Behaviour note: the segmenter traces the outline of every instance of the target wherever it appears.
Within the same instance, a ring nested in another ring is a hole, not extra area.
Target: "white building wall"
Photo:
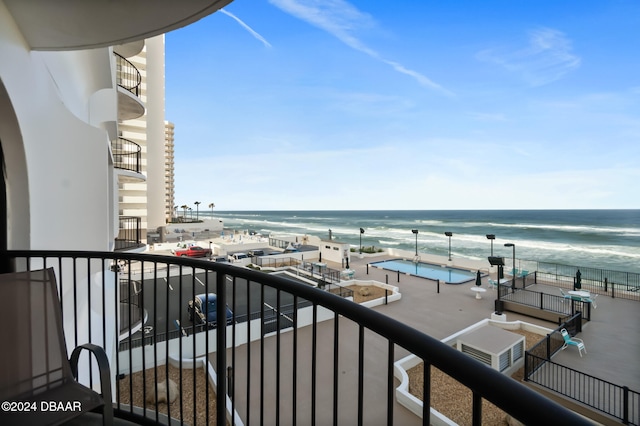
[[[29,249],[106,251],[113,247],[115,199],[113,195],[114,178],[110,153],[110,135],[117,117],[114,107],[116,96],[111,64],[111,48],[71,52],[37,52],[31,51],[4,5],[0,0],[0,137],[5,163],[5,183],[7,191],[7,249]],[[77,344],[88,342],[91,334],[94,343],[104,346],[112,359],[115,353],[115,310],[113,306],[114,288],[109,286],[103,290],[109,303],[103,311],[101,284],[98,280],[103,265],[97,261],[90,282],[80,277],[74,294],[74,268],[83,264],[56,266],[56,273],[64,300],[91,300],[76,307],[65,306],[64,325],[66,336],[78,336],[78,342],[67,338],[68,350]],[[107,335],[103,337],[101,323],[104,316]],[[30,264],[32,268],[42,267],[37,259]],[[89,323],[95,325],[89,334]],[[87,296],[91,284],[91,299]]]
[[[165,209],[165,126],[165,51],[164,36],[160,36],[146,40],[147,50],[147,174],[147,229],[155,229],[166,224]]]
[[[4,5],[0,4],[0,80],[6,91],[0,112],[0,139],[5,156],[8,199],[8,247],[15,249],[54,249],[107,250],[110,246],[110,221],[109,209],[112,201],[108,193],[111,182],[108,168],[109,146],[108,133],[102,128],[90,125],[90,99],[92,94],[112,84],[111,76],[101,70],[91,73],[91,64],[98,59],[97,68],[103,68],[105,63],[109,64],[109,48],[69,53],[31,52]],[[93,77],[79,80],[77,72],[69,72],[70,69],[79,69]]]

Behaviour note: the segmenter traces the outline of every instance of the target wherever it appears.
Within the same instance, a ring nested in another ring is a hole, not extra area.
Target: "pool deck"
[[[402,297],[399,301],[374,308],[378,312],[398,320],[439,340],[443,339],[479,321],[489,318],[494,311],[495,292],[487,285],[487,277],[483,277],[483,287],[487,289],[479,300],[471,289],[475,284],[448,285],[441,283],[438,290],[436,282],[401,273],[399,283],[395,272],[377,268],[366,269],[367,263],[388,259],[390,255],[359,259],[357,254],[351,258],[350,266],[355,272],[355,279],[385,282],[399,287]],[[598,299],[598,308],[592,312],[592,319],[577,337],[583,339],[588,352],[581,358],[575,348],[568,348],[553,357],[552,361],[640,392],[640,368],[637,360],[640,350],[640,301],[614,299],[602,294]],[[280,398],[276,399],[275,390],[276,336],[264,340],[264,392],[260,392],[260,377],[251,380],[251,419],[246,420],[246,387],[247,344],[235,349],[237,370],[236,408],[247,425],[257,422],[263,397],[265,419],[274,419],[277,400],[281,404],[283,417],[281,423],[290,425],[292,376],[289,362],[292,333],[284,332],[280,335],[282,349],[279,353],[281,366]],[[349,321],[341,319],[339,333],[339,363],[340,367],[339,424],[356,419],[357,371],[357,346],[349,343],[358,341],[358,327]],[[317,343],[317,395],[318,407],[331,407],[331,393],[322,391],[333,387],[333,319],[318,324]],[[308,422],[311,415],[311,391],[309,387],[311,366],[311,327],[299,328],[297,363],[298,373],[297,408],[299,424]],[[380,424],[386,417],[386,407],[383,403],[387,385],[368,375],[365,379],[365,424]],[[386,371],[386,341],[365,333],[365,372],[372,368]],[[404,425],[421,424],[421,420],[407,409],[394,402],[394,423]],[[552,329],[557,328],[556,324],[506,311],[507,321],[520,320]],[[260,371],[261,342],[251,343],[251,368],[255,373]],[[317,424],[332,424],[332,412],[316,412]],[[537,285],[532,290],[558,294],[557,287]],[[396,347],[394,357],[396,361],[410,354],[402,348]],[[210,362],[215,363],[215,354],[210,354]],[[341,265],[328,265],[339,270]]]

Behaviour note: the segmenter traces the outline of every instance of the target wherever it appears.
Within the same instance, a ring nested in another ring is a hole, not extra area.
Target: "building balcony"
[[[171,0],[135,0],[127,2],[96,2],[41,0],[5,0],[4,2],[30,47],[35,50],[83,50],[129,43],[159,35],[188,25],[213,13],[230,3],[232,0],[191,0],[187,2]]]
[[[115,251],[136,251],[142,249],[146,246],[142,241],[143,237],[143,231],[141,225],[141,218],[133,216],[119,216],[119,231],[118,236],[115,240]]]
[[[117,170],[121,179],[125,181],[144,181],[145,177],[141,172],[142,157],[141,156],[141,146],[130,140],[122,138],[119,138],[111,142],[111,146],[114,166]]]
[[[113,403],[116,415],[140,424],[170,422],[194,424],[406,424],[407,415],[416,423],[430,424],[431,368],[437,368],[469,390],[469,405],[460,404],[460,409],[467,410],[474,425],[481,425],[484,399],[525,424],[590,424],[586,419],[508,377],[445,344],[405,324],[332,293],[290,278],[206,260],[134,253],[29,251],[10,251],[5,254],[15,272],[53,267],[59,285],[67,345],[71,348],[88,341],[105,348],[110,356],[111,377],[116,381]],[[426,408],[415,416],[396,404],[394,361],[408,352],[422,358],[426,367],[421,388]],[[167,375],[176,383],[178,401],[170,405],[148,402]],[[187,308],[196,295],[216,293],[216,301],[204,313],[204,324]],[[133,315],[122,315],[122,309],[148,318],[143,324]]]
[[[118,89],[118,118],[120,121],[134,119],[138,118],[144,115],[145,111],[145,106],[141,99],[141,75],[138,69],[129,61],[119,54],[114,53],[116,60],[116,81]]]

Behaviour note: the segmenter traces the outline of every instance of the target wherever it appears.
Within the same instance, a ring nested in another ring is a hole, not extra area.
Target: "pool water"
[[[415,262],[408,260],[397,260],[389,260],[371,263],[370,265],[384,269],[413,275],[424,278],[443,281],[448,284],[461,284],[475,280],[477,275],[476,272],[444,266],[435,265],[422,262]]]

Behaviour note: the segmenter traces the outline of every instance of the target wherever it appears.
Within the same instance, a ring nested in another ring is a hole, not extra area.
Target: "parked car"
[[[248,256],[252,258],[254,257],[263,256],[265,255],[263,250],[251,250],[248,252]]]
[[[211,256],[212,251],[210,249],[206,249],[198,246],[191,246],[184,249],[176,249],[173,253],[177,256],[200,257],[207,257]]]
[[[229,255],[229,261],[234,262],[232,261],[237,261],[243,259],[247,259],[248,257],[249,256],[245,253],[234,253]]]
[[[195,296],[194,300],[189,300],[187,309],[190,321],[193,321],[197,324],[206,324],[210,327],[215,327],[217,324],[217,296],[213,293],[209,293],[207,294],[199,294]],[[226,312],[227,324],[232,324],[233,320],[233,312],[226,305]]]
[[[228,259],[226,257],[222,256],[217,256],[212,259],[215,262],[228,262]]]

